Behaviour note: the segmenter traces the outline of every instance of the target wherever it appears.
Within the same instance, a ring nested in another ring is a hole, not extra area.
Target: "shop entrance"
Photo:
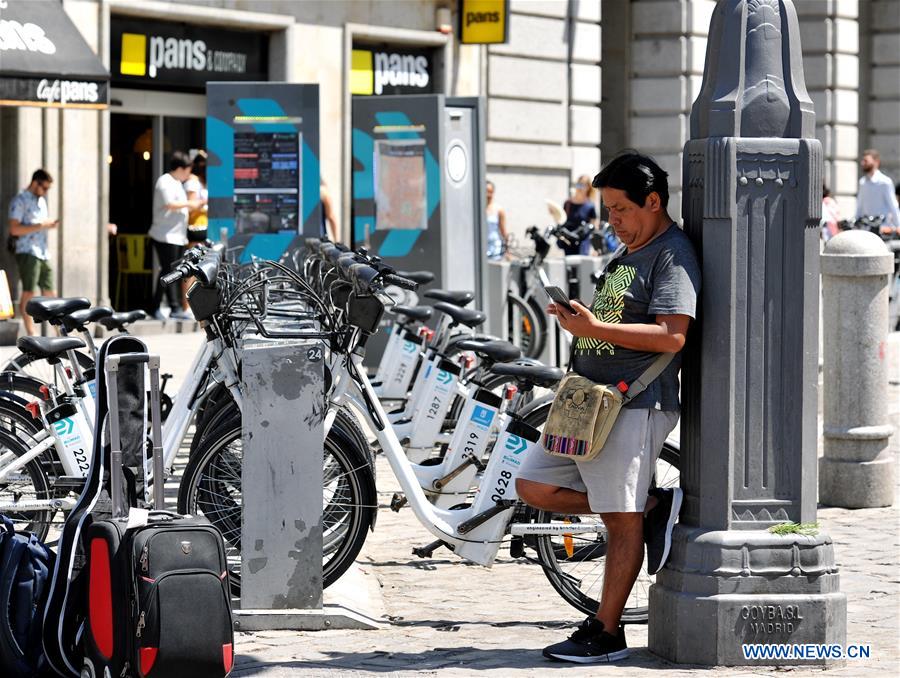
[[[110,164],[109,222],[116,225],[117,234],[110,237],[109,291],[111,301],[116,310],[147,309],[151,305],[154,276],[152,255],[147,236],[152,220],[153,191],[156,180],[166,170],[168,159],[173,151],[182,150],[189,153],[205,146],[205,119],[201,117],[181,117],[143,114],[113,113],[110,124],[110,153],[106,161]]]

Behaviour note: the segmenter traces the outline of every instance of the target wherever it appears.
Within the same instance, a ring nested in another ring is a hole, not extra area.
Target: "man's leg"
[[[33,321],[31,317],[26,310],[27,304],[35,295],[39,275],[38,258],[32,255],[18,252],[15,256],[21,284],[20,301],[20,315],[22,318],[26,335],[33,336],[35,333]]]
[[[26,311],[27,304],[35,295],[33,291],[25,291],[23,290],[20,295],[20,314],[22,318],[26,335],[33,336],[34,334],[34,326],[31,316]]]
[[[604,623],[604,628],[610,633],[615,633],[627,600],[642,565],[644,556],[643,531],[643,514],[639,512],[629,513],[602,513],[601,517],[607,529],[608,541],[602,594],[596,618]],[[586,493],[519,478],[516,484],[518,496],[529,505],[541,509],[566,514],[592,514]]]
[[[516,490],[519,498],[527,504],[539,509],[568,514],[586,514],[591,513],[587,493],[574,490],[566,487],[562,487],[521,478],[516,479]]]
[[[602,513],[601,517],[607,529],[608,539],[602,595],[596,618],[602,622],[609,633],[614,633],[618,627],[623,610],[642,566],[644,555],[643,530],[643,513]]]

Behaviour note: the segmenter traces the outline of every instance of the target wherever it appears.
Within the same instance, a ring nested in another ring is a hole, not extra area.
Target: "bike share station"
[[[323,544],[322,523],[324,380],[324,353],[318,327],[312,322],[268,316],[259,331],[243,333],[238,351],[242,372],[242,446],[245,462],[241,464],[243,503],[241,531],[241,608],[234,611],[235,629],[242,631],[284,629],[377,628],[378,621],[341,605],[323,604],[322,559]],[[242,264],[257,258],[277,260],[296,251],[304,236],[318,236],[321,222],[319,183],[319,86],[281,83],[208,83],[207,131],[210,234],[227,239],[228,249]]]
[[[484,112],[481,98],[428,95],[354,96],[352,114],[352,204],[353,248],[363,247],[399,271],[428,270],[435,274],[431,288],[471,291],[481,300],[485,244],[484,209]],[[386,333],[378,333],[367,344],[366,365],[376,365],[386,345]],[[416,305],[417,296],[393,287],[390,292],[401,304]]]

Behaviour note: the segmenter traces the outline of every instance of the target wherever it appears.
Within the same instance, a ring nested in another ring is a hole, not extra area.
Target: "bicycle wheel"
[[[325,441],[323,461],[323,586],[327,587],[339,578],[354,561],[366,538],[366,531],[372,523],[377,506],[374,478],[367,451],[355,447],[352,437],[336,422]],[[225,538],[233,591],[239,596],[240,584],[241,514],[242,508],[241,467],[243,458],[240,419],[234,418],[202,440],[187,466],[179,488],[178,512],[195,515],[202,514],[221,530]]]
[[[16,529],[32,532],[42,541],[47,537],[54,512],[51,508],[19,508],[29,502],[50,500],[51,496],[49,482],[39,459],[33,459],[23,466],[8,473],[0,483],[0,513],[7,515],[14,522]],[[5,468],[15,464],[14,457],[19,458],[28,452],[28,447],[17,437],[0,432],[0,457],[3,461],[1,466]]]
[[[33,442],[42,429],[40,422],[32,417],[30,413],[25,408],[26,400],[8,392],[0,392],[0,429],[5,432],[27,443]]]
[[[604,582],[607,535],[599,515],[561,515],[541,510],[536,513],[536,523],[578,524],[582,525],[586,522],[596,523],[597,532],[567,535],[535,535],[535,544],[540,564],[551,585],[568,603],[585,614],[595,615]],[[655,578],[646,572],[646,561],[633,586],[622,615],[621,623],[646,623],[648,619],[648,606],[649,590]],[[678,485],[680,456],[678,449],[666,442],[657,462],[656,484],[661,487],[672,487]]]
[[[546,318],[542,312],[536,312],[533,306],[514,294],[510,293],[507,296],[507,339],[519,347],[522,351],[523,356],[537,358],[543,351],[546,338]]]
[[[196,450],[207,435],[217,430],[225,423],[236,417],[240,421],[240,411],[228,391],[224,389],[224,393],[215,391],[209,396],[217,398],[214,402],[205,408],[202,421],[196,424],[193,438],[191,442],[190,455],[193,456]],[[348,409],[340,408],[336,410],[335,426],[339,426],[342,432],[352,438],[354,446],[368,451],[373,464],[374,459],[366,437],[361,428],[355,416]]]
[[[20,353],[11,358],[2,369],[3,372],[14,372],[35,378],[44,383],[57,385],[57,376],[53,366],[44,359],[30,354]],[[94,359],[90,356],[75,350],[76,359],[82,371],[94,368]],[[63,366],[68,366],[70,362],[68,353],[60,356]]]

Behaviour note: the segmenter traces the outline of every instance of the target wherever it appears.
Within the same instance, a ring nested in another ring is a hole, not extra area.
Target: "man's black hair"
[[[52,183],[53,179],[51,175],[44,169],[37,169],[33,174],[31,180],[32,182],[43,183]]]
[[[667,207],[669,196],[667,174],[651,157],[630,149],[621,152],[602,168],[593,180],[592,185],[599,189],[606,187],[624,190],[629,200],[642,207],[650,193],[655,192],[659,194],[662,207]]]
[[[177,150],[172,153],[169,162],[169,172],[184,168],[191,168],[192,163],[187,153]]]

